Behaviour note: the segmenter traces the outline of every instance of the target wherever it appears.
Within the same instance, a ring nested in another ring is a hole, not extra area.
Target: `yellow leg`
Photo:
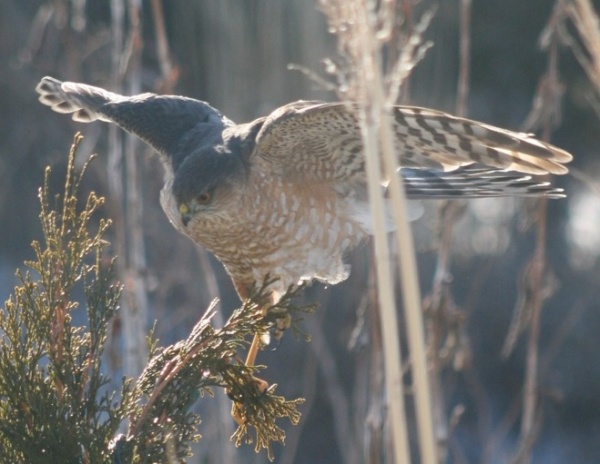
[[[260,345],[261,336],[257,332],[254,336],[247,355],[245,363],[246,366],[254,366]]]

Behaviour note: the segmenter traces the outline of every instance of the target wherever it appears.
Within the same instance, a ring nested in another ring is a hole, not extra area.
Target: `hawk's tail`
[[[547,182],[537,180],[519,173],[482,168],[475,168],[470,166],[450,172],[434,172],[436,171],[402,168],[401,173],[404,181],[407,197],[411,199],[445,199],[501,197],[508,196],[562,198],[566,196],[562,189],[553,187]]]
[[[100,108],[109,103],[116,102],[123,99],[124,97],[97,87],[84,84],[69,82],[63,82],[47,76],[40,81],[36,88],[40,102],[50,107],[55,111],[61,113],[72,113],[73,120],[80,122],[88,123],[96,120],[111,121],[111,119],[102,113]]]

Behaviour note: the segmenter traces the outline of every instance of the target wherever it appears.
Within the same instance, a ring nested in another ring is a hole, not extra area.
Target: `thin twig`
[[[371,399],[365,405],[365,421],[361,425],[365,435],[365,442],[363,446],[363,453],[365,464],[379,464],[384,462],[382,458],[385,447],[384,431],[385,427],[385,375],[383,367],[383,353],[382,328],[379,307],[375,258],[371,259],[369,265],[369,281],[367,289],[367,307],[370,311],[369,324],[369,346],[367,376],[363,390],[370,395]]]
[[[308,417],[314,408],[317,386],[317,354],[314,349],[310,349],[304,359],[303,371],[301,376],[302,382],[301,390],[305,401],[303,412]],[[297,461],[297,452],[301,442],[302,433],[307,422],[306,420],[301,420],[297,426],[293,428],[287,433],[285,446],[278,461],[281,464],[292,464]]]
[[[430,337],[432,382],[432,397],[435,422],[437,429],[437,439],[440,446],[440,454],[443,461],[448,451],[447,447],[450,442],[450,434],[443,388],[441,384],[441,370],[446,362],[440,357],[441,343],[449,329],[448,312],[453,303],[448,285],[450,280],[451,250],[453,241],[454,225],[464,211],[464,201],[443,202],[439,212],[439,232],[437,262],[435,270],[429,307],[430,311],[429,320],[430,328],[428,332]],[[457,91],[456,111],[459,116],[465,117],[467,113],[467,108],[470,74],[470,20],[471,0],[461,0],[460,4],[459,71]]]
[[[323,332],[323,325],[313,317],[307,320],[308,327],[311,337],[310,350],[314,352],[322,375],[324,380],[326,389],[332,409],[334,420],[333,427],[337,442],[340,446],[340,451],[344,464],[351,464],[361,462],[360,456],[358,455],[356,441],[353,436],[350,414],[352,410],[349,406],[349,401],[342,385],[334,357],[326,342],[326,338]]]
[[[231,419],[231,402],[224,393],[217,396],[217,411],[218,419],[215,427],[221,455],[221,462],[231,462],[240,461],[237,458],[235,448],[231,447],[228,438],[235,432],[234,423]],[[201,306],[206,307],[210,301],[221,301],[221,294],[214,271],[210,263],[208,252],[199,247],[195,247],[196,253],[198,257],[204,283],[203,288],[208,296],[208,301],[203,303]],[[218,309],[214,316],[214,322],[217,327],[223,327],[224,321],[222,311]]]
[[[465,117],[467,114],[468,96],[470,79],[470,32],[471,10],[471,0],[460,0],[460,38],[459,43],[460,55],[460,60],[458,84],[456,110],[458,116]]]
[[[523,410],[521,418],[521,426],[518,449],[513,459],[513,463],[526,464],[531,461],[531,452],[539,427],[538,421],[540,417],[539,398],[539,345],[541,318],[543,303],[543,281],[545,269],[545,257],[547,221],[547,200],[543,197],[539,202],[536,232],[536,246],[534,255],[531,261],[530,286],[533,290],[531,296],[531,315],[527,345],[525,380],[523,391]],[[560,89],[558,74],[558,46],[556,34],[550,35],[548,68],[546,80],[551,84],[549,88]],[[557,111],[556,104],[556,98],[550,98],[542,111],[543,117],[543,139],[548,141],[553,122],[556,118]],[[553,16],[550,21],[555,24],[557,19]]]
[[[176,79],[176,74],[170,58],[169,46],[167,36],[161,0],[151,0],[151,6],[153,15],[155,35],[156,35],[158,61],[160,66],[162,79],[161,86],[161,90],[165,93],[170,93],[174,86]]]

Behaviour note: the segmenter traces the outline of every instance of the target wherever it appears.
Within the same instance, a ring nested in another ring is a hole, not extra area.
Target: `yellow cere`
[[[187,204],[180,204],[179,207],[179,212],[182,214],[188,214],[189,212],[189,208]]]

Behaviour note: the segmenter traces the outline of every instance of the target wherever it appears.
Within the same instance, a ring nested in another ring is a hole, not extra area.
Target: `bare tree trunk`
[[[119,272],[125,284],[120,316],[123,323],[123,352],[124,374],[135,378],[140,374],[147,361],[147,346],[146,339],[148,320],[148,301],[144,274],[146,267],[145,244],[142,226],[143,208],[140,190],[138,159],[135,155],[139,148],[139,141],[130,135],[125,135],[125,148],[118,128],[111,126],[110,130],[108,171],[109,187],[111,194],[116,201],[116,247],[119,258],[118,263]],[[113,90],[120,91],[127,71],[127,91],[134,94],[140,92],[140,57],[142,48],[141,25],[140,21],[141,5],[137,0],[129,0],[127,5],[121,0],[111,0],[113,41],[115,49],[113,55]],[[129,26],[125,26],[125,7],[128,8]],[[125,30],[129,32],[125,42]]]

